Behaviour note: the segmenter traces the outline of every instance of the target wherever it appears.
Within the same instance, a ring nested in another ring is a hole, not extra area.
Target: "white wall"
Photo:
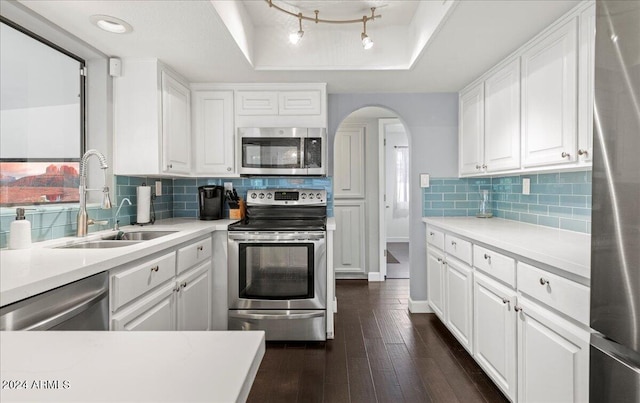
[[[433,177],[457,176],[457,137],[458,97],[457,93],[435,93],[433,94],[329,94],[328,99],[329,129],[329,150],[333,150],[333,138],[340,123],[352,112],[367,106],[378,106],[387,108],[396,113],[407,129],[410,149],[410,236],[411,240],[410,255],[410,275],[411,279],[410,292],[411,299],[415,301],[427,300],[426,273],[425,228],[422,222],[421,190],[419,186],[419,173],[430,173]],[[332,152],[330,153],[329,172],[333,172]],[[377,233],[370,235],[377,237]]]

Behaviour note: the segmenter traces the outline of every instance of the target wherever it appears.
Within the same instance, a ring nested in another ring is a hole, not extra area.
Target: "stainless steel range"
[[[263,189],[247,191],[247,218],[229,226],[228,244],[229,268],[229,330],[265,330],[267,340],[326,340],[326,191],[314,189]]]

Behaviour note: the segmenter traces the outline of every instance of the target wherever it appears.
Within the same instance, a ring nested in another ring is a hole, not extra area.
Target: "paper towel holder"
[[[140,192],[141,188],[148,188],[149,196],[149,200],[146,214],[147,213],[149,217],[149,221],[141,222],[137,222],[133,224],[136,225],[143,226],[149,224],[153,225],[156,219],[155,215],[154,200],[156,196],[151,187],[147,186],[144,181],[141,185],[136,188],[136,194],[137,198],[136,202],[137,208],[137,215],[136,219],[142,215],[144,216],[145,211],[143,210],[146,206],[141,205],[140,196]]]

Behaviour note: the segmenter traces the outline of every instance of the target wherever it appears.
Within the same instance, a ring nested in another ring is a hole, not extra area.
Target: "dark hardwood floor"
[[[426,402],[504,402],[508,401],[434,314],[412,314],[408,313],[409,280],[391,279],[383,283],[369,283],[363,280],[342,280],[337,282],[338,313],[336,317],[335,339],[325,342],[303,343],[268,342],[266,352],[249,396],[249,402]]]

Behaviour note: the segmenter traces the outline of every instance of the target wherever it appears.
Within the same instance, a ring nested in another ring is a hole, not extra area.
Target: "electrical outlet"
[[[422,188],[426,188],[430,187],[430,178],[429,174],[420,174],[420,187]]]
[[[529,195],[530,193],[530,178],[523,178],[522,187],[522,194],[525,195]]]
[[[231,182],[224,182],[224,188],[225,190],[229,190],[229,191],[233,190],[233,183]]]
[[[158,196],[162,196],[162,182],[160,181],[155,181],[155,195]]]

